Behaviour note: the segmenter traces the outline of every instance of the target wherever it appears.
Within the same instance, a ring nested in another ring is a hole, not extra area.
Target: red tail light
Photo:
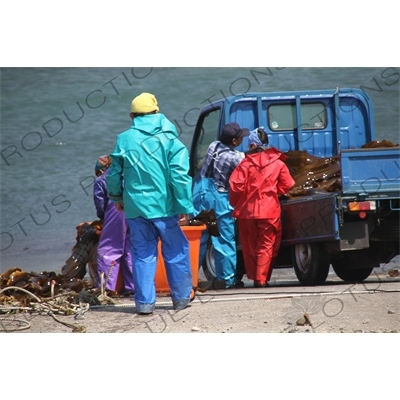
[[[348,205],[348,211],[351,212],[370,211],[376,211],[376,202],[374,201],[365,201],[363,202],[349,202]]]

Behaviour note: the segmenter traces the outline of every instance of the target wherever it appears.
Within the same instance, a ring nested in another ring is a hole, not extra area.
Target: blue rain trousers
[[[150,313],[155,309],[156,297],[155,278],[158,255],[158,241],[161,240],[161,248],[174,309],[182,309],[188,305],[192,288],[192,273],[190,259],[189,243],[184,233],[178,223],[178,215],[162,218],[146,219],[142,217],[128,219],[130,230],[133,280],[135,288],[134,299],[138,313]]]
[[[232,286],[237,282],[235,278],[237,257],[236,253],[235,230],[235,220],[232,216],[233,208],[229,202],[229,193],[218,191],[212,178],[205,178],[205,177],[194,183],[193,196],[193,202],[196,212],[199,213],[203,210],[207,210],[214,209],[217,219],[217,223],[220,234],[220,237],[210,236],[205,229],[202,233],[200,248],[200,253],[199,266],[203,263],[206,255],[208,238],[211,238],[211,242],[214,248],[214,255],[216,274],[217,280],[224,280],[227,287]]]

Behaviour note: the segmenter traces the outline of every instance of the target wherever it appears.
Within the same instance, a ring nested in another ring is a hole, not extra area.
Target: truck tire
[[[368,268],[348,269],[344,268],[346,267],[336,265],[336,267],[333,263],[333,268],[337,276],[344,281],[349,282],[361,282],[370,276],[374,268]]]
[[[332,266],[334,271],[339,278],[345,281],[352,282],[361,282],[370,276],[374,268],[379,268],[380,264],[374,257],[372,254],[362,251],[348,251],[340,254],[332,258]]]
[[[209,281],[213,281],[216,277],[215,261],[214,256],[214,248],[210,240],[207,245],[207,250],[204,262],[203,261],[202,267],[205,278]],[[238,250],[237,253],[237,280],[241,280],[246,272],[245,271],[244,261],[243,258],[242,251]]]
[[[207,247],[207,249],[205,259],[202,265],[203,272],[205,277],[208,281],[213,281],[216,277],[215,263],[214,256],[214,248],[210,241],[209,240]]]
[[[292,246],[292,260],[296,276],[301,284],[307,286],[319,285],[324,283],[328,275],[330,265],[329,254],[324,248],[322,243],[305,243]]]

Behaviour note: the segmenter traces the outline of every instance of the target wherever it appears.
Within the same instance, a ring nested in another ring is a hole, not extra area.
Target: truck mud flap
[[[371,224],[368,220],[366,221],[348,222],[341,226],[339,230],[340,236],[340,241],[328,244],[329,251],[334,251],[357,250],[366,249],[370,247],[369,238],[369,234],[371,230]]]

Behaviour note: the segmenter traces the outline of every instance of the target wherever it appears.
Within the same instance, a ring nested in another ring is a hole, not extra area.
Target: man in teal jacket
[[[115,202],[117,208],[124,211],[130,227],[133,277],[135,289],[134,296],[137,312],[141,314],[151,314],[155,308],[156,296],[154,280],[157,266],[158,240],[162,242],[162,253],[167,274],[174,310],[184,309],[195,295],[192,289],[192,275],[190,263],[189,242],[179,225],[185,225],[189,215],[193,212],[191,190],[192,180],[188,174],[189,166],[188,150],[179,139],[175,126],[159,111],[156,98],[152,94],[142,93],[132,101],[130,116],[132,120],[131,128],[117,136],[115,149],[111,155],[112,161],[106,180],[110,199]]]

